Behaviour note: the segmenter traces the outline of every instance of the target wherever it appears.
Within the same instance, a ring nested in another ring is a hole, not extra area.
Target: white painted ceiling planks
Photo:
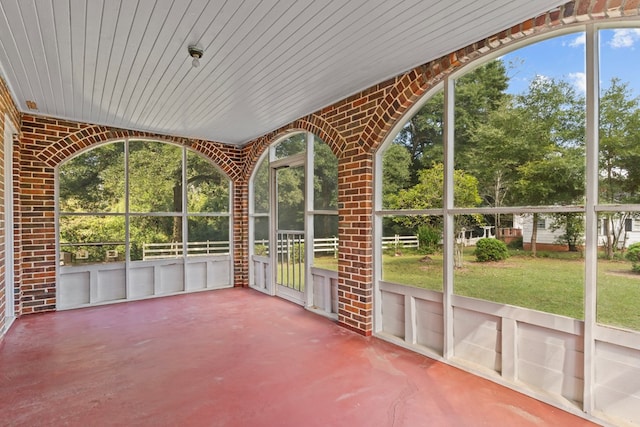
[[[564,3],[556,0],[463,0],[452,2],[429,0],[242,0],[0,0],[0,69],[21,111],[59,118],[240,145],[303,116],[393,76],[486,37]],[[187,48],[194,43],[205,51],[199,68],[192,67]],[[27,101],[34,102],[38,110],[29,109]]]

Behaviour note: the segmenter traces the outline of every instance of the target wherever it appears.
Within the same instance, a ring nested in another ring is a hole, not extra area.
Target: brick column
[[[233,240],[234,268],[234,286],[239,287],[247,287],[249,283],[248,235],[248,177],[235,180],[233,187],[234,191],[232,196],[233,228]]]
[[[20,258],[22,270],[21,272],[22,314],[35,312],[55,310],[56,305],[55,224],[55,170],[41,161],[36,155],[42,148],[39,136],[43,131],[43,125],[34,121],[25,119],[22,126],[23,136],[20,149],[19,178],[19,211],[18,216],[21,233],[20,239],[22,252]]]
[[[366,336],[371,335],[373,330],[373,242],[372,234],[373,184],[373,155],[363,153],[357,146],[347,147],[339,159],[338,167],[339,242],[338,261],[338,321],[344,326]]]

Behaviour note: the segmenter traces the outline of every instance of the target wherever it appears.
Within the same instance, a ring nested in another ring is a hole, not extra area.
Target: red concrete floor
[[[78,310],[27,316],[18,320],[0,343],[0,426],[402,426],[587,426],[591,423],[496,384],[374,338],[364,338],[296,305],[246,289],[230,289]]]

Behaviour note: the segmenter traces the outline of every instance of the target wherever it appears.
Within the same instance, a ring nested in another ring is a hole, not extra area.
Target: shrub
[[[632,265],[632,271],[640,273],[640,241],[639,243],[635,243],[629,246],[625,254],[625,258],[630,261],[631,261]]]
[[[523,238],[521,237],[517,237],[508,243],[507,246],[510,249],[516,250],[517,249],[523,249]]]
[[[304,261],[305,253],[305,248],[304,243],[294,243],[291,248],[291,252],[289,254],[290,258],[290,262],[300,262]]]
[[[503,241],[493,238],[482,238],[478,240],[474,254],[476,256],[476,260],[480,262],[494,261],[505,260],[508,256],[508,250],[506,245]]]
[[[422,225],[418,227],[417,234],[418,241],[419,247],[419,252],[425,254],[432,254],[436,252],[438,248],[439,243],[441,239],[441,233],[439,229],[430,225]]]

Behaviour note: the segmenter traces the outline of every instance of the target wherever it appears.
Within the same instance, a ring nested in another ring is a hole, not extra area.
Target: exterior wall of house
[[[568,251],[568,245],[559,244],[557,241],[558,236],[562,234],[562,230],[556,230],[554,231],[550,228],[552,220],[541,215],[539,219],[539,223],[537,232],[536,247],[538,251]],[[527,216],[522,218],[522,226],[523,248],[525,250],[531,250],[531,239],[533,227],[532,216]]]
[[[551,225],[552,219],[547,217],[541,216],[540,220],[544,220],[544,227],[539,226],[537,232],[536,246],[537,250],[550,251],[567,251],[569,247],[565,244],[558,244],[558,237],[564,233],[563,229],[552,230]],[[624,231],[620,243],[620,247],[627,247],[632,244],[640,242],[640,220],[636,219],[632,219],[631,229]],[[519,216],[522,229],[523,246],[524,250],[530,250],[533,224],[531,216]],[[606,239],[606,235],[603,232],[603,227],[599,227],[598,244],[601,247]]]

